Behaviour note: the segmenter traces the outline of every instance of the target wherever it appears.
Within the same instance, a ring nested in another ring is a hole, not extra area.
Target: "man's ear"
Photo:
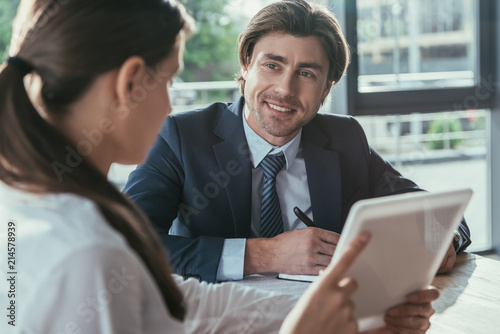
[[[333,81],[327,81],[325,88],[323,92],[322,99],[324,101],[330,92],[333,84]]]
[[[246,80],[247,79],[248,71],[247,67],[241,67],[241,74],[243,78],[244,79]]]
[[[127,59],[122,65],[119,69],[117,77],[115,91],[120,104],[121,105],[131,104],[134,99],[134,90],[141,85],[144,74],[146,69],[146,65],[144,60],[142,57],[134,56]]]

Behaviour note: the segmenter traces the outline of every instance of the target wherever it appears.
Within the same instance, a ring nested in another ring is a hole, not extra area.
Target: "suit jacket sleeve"
[[[188,237],[169,235],[169,230],[178,214],[191,215],[196,209],[182,204],[181,199],[185,177],[182,161],[182,152],[177,128],[174,119],[169,118],[165,124],[164,129],[151,150],[145,163],[130,174],[129,179],[125,187],[124,191],[146,214],[158,233],[163,244],[167,249],[170,261],[178,274],[190,277],[195,277],[210,282],[215,280],[225,238],[209,236]]]
[[[387,162],[372,148],[368,144],[364,133],[358,122],[353,119],[359,132],[362,137],[365,144],[365,152],[367,152],[367,156],[370,174],[370,197],[378,197],[416,191],[423,191],[415,183],[410,180],[405,178]],[[458,231],[461,236],[461,238],[457,252],[460,252],[464,250],[471,244],[470,232],[464,217],[459,226]]]

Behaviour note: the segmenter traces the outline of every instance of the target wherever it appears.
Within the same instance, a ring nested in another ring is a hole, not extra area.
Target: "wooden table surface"
[[[472,254],[465,253],[459,255],[454,268],[449,274],[437,276],[432,283],[441,291],[440,298],[433,304],[436,312],[431,319],[432,326],[427,333],[432,334],[500,334],[500,261],[486,258]],[[309,283],[281,280],[275,278],[276,274],[270,275],[253,275],[239,282],[246,285],[277,292],[300,295],[307,289]]]
[[[431,328],[428,333],[436,334],[440,333],[481,334],[500,334],[500,261],[494,260],[471,254],[465,253],[458,257],[455,267],[449,274],[437,276],[432,283],[441,291],[440,297],[434,304],[437,313],[431,318]]]

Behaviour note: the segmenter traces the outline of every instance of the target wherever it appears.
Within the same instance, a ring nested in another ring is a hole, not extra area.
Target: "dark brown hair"
[[[303,37],[314,36],[318,37],[325,50],[329,60],[329,67],[328,80],[337,83],[341,78],[345,72],[350,61],[350,54],[347,42],[341,30],[341,27],[335,16],[327,8],[302,0],[286,0],[273,3],[265,7],[256,14],[240,35],[238,40],[239,50],[239,61],[241,66],[246,68],[250,64],[253,50],[255,45],[259,40],[263,36],[270,33],[280,32],[292,35],[298,37]],[[244,89],[245,81],[240,71],[237,76],[237,80],[242,94],[244,94]]]
[[[98,76],[119,67],[131,56],[141,56],[148,67],[154,67],[169,56],[181,31],[189,33],[192,20],[181,5],[164,0],[22,0],[16,20],[9,54],[28,63],[41,80],[41,97],[45,112],[61,116],[68,112],[68,107],[84,93]],[[150,223],[136,206],[115,188],[95,166],[83,159],[69,172],[59,176],[53,168],[54,163],[65,164],[69,148],[76,152],[75,145],[59,131],[44,120],[37,111],[29,98],[23,81],[26,74],[13,62],[7,62],[2,65],[0,76],[0,181],[14,187],[36,193],[70,193],[85,197],[96,203],[109,224],[125,237],[130,247],[139,255],[154,279],[172,316],[182,321],[186,313],[182,294],[171,277],[171,271],[162,246]]]

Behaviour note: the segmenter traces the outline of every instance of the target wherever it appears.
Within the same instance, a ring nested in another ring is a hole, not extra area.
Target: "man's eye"
[[[302,72],[299,72],[299,75],[306,77],[314,77],[314,75],[312,73],[304,71],[300,71]]]
[[[276,65],[271,63],[272,64],[267,64],[266,66],[271,69],[277,69],[277,66]]]

